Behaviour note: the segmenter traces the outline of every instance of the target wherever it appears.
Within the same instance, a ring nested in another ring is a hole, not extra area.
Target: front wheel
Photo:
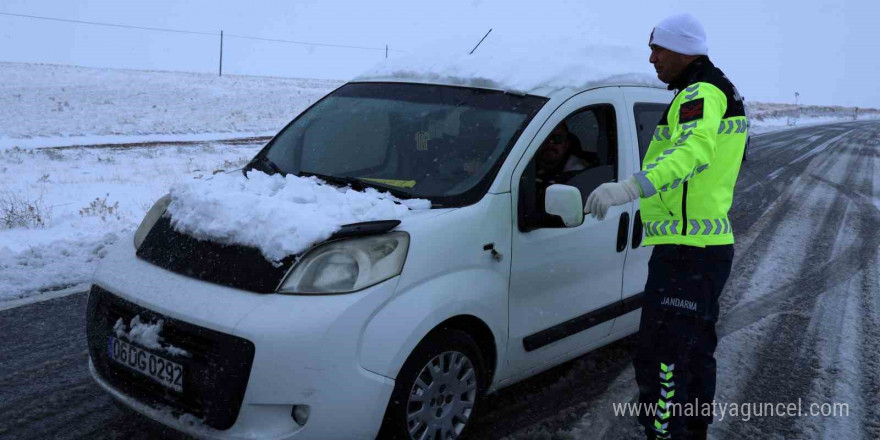
[[[463,331],[452,329],[444,329],[430,334],[420,343],[406,361],[399,372],[379,437],[380,439],[415,440],[443,440],[462,439],[467,433],[481,404],[486,387],[487,376],[483,358],[478,346],[472,337]]]

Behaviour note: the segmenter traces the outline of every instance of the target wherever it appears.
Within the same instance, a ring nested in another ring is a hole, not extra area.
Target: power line
[[[122,28],[157,31],[190,34],[216,36],[216,33],[212,33],[192,31],[169,29],[147,27],[127,25],[108,23],[92,22],[86,21],[46,17],[27,15],[22,14],[4,13],[0,12],[0,15],[36,19],[73,23]]]
[[[216,37],[217,33],[204,32],[162,28],[148,27],[128,25],[113,23],[107,23],[76,20],[48,17],[0,12],[0,16],[8,16],[53,21],[120,28],[177,33],[209,36]],[[241,35],[235,35],[227,34],[226,38],[234,38],[283,43],[302,45],[363,50],[388,51],[387,47],[376,47],[358,46],[334,44],[287,40],[266,38]],[[397,52],[406,52],[400,50],[390,49],[390,51]]]

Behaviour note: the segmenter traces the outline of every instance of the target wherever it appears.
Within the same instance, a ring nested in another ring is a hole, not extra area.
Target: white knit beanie
[[[693,15],[686,13],[669,17],[659,23],[652,32],[650,44],[654,44],[683,55],[708,55],[708,48],[705,30],[698,20]]]

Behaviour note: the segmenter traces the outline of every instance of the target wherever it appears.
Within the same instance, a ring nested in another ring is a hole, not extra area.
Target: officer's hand
[[[635,200],[639,195],[639,189],[634,177],[631,177],[623,182],[611,182],[602,184],[590,194],[584,208],[584,213],[597,217],[600,221],[604,219],[607,212],[610,207],[624,204]]]

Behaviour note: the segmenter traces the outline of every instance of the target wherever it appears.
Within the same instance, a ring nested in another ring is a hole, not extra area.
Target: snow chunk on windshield
[[[459,50],[451,54],[447,48],[453,45],[435,48],[427,48],[396,58],[385,60],[362,74],[357,80],[364,80],[388,78],[527,92],[540,94],[540,89],[584,88],[623,84],[665,87],[656,77],[648,62],[648,54],[626,46],[606,45],[579,45],[577,39],[523,42],[501,42],[494,44],[491,34],[473,55],[468,54],[469,50]]]
[[[175,229],[199,239],[255,247],[270,261],[277,263],[288,256],[297,254],[307,249],[313,244],[327,239],[343,225],[369,221],[402,219],[413,209],[431,209],[430,201],[422,199],[401,200],[387,193],[371,188],[359,192],[348,187],[341,188],[328,184],[315,177],[269,175],[251,170],[246,178],[240,174],[217,175],[211,180],[180,183],[170,190],[171,201],[167,212]]]

